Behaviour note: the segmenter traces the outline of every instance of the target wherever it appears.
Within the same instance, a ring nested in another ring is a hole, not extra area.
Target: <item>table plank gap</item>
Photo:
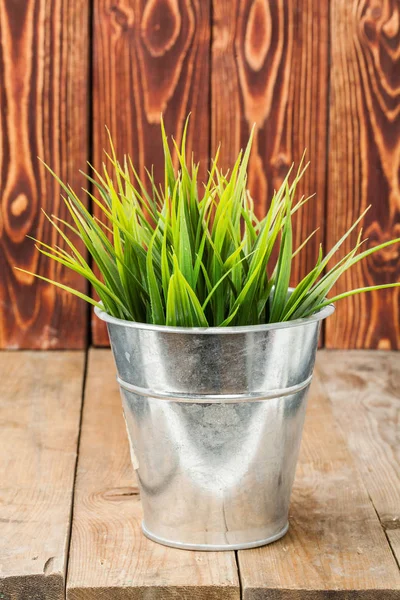
[[[292,500],[289,532],[283,539],[267,547],[239,553],[239,564],[245,600],[322,600],[327,598],[341,600],[388,600],[400,597],[400,574],[388,543],[362,480],[339,428],[336,424],[329,401],[317,373],[311,388],[304,435]],[[353,427],[358,426],[353,417]]]
[[[111,351],[98,349],[90,351],[82,424],[81,441],[77,473],[67,587],[67,600],[99,600],[111,597],[115,600],[149,598],[156,600],[177,597],[184,600],[240,600],[240,590],[234,552],[220,553],[190,552],[165,547],[154,543],[144,537],[140,528],[142,515],[137,486],[130,460],[129,450]]]
[[[30,598],[52,600],[63,600],[64,596],[74,477],[77,453],[84,367],[84,352],[34,352],[0,352],[1,385],[0,390],[0,421],[2,425],[0,452],[0,514],[0,597],[9,600],[26,600]]]

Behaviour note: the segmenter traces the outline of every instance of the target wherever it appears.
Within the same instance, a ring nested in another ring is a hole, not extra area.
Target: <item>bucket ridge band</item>
[[[296,385],[283,388],[279,388],[267,391],[263,393],[254,393],[248,394],[244,393],[238,394],[211,394],[175,393],[166,393],[158,392],[126,382],[121,377],[117,376],[117,381],[122,388],[137,395],[147,397],[160,399],[168,401],[184,402],[211,403],[257,402],[292,395],[300,391],[309,386],[312,380],[312,373],[308,378]]]

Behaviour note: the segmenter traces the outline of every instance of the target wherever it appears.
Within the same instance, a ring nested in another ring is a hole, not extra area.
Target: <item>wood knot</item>
[[[110,8],[110,12],[113,16],[115,22],[121,30],[126,30],[133,25],[134,19],[133,11],[126,9],[126,10],[114,3]]]
[[[382,519],[382,525],[385,530],[393,530],[400,529],[400,517],[398,516],[383,516]]]
[[[53,574],[54,572],[54,567],[55,557],[49,557],[46,561],[43,568],[43,572],[45,576],[48,576]]]
[[[357,371],[363,373],[368,373],[375,372],[375,364],[369,363],[360,363],[362,364],[358,364],[356,368]]]
[[[139,489],[135,485],[130,487],[125,487],[115,488],[107,490],[102,494],[104,499],[111,501],[119,501],[130,498],[133,496],[139,496]]]
[[[341,375],[342,380],[349,386],[349,389],[354,389],[361,390],[366,388],[368,384],[367,378],[363,377],[352,372],[346,372]]]
[[[141,34],[144,43],[151,56],[156,57],[162,56],[172,48],[176,41],[179,35],[181,27],[181,17],[178,5],[176,0],[150,0],[146,5],[143,14],[141,26]]]
[[[26,195],[27,194],[21,193],[16,196],[16,197],[11,203],[10,208],[11,214],[16,217],[19,217],[28,207],[28,199]]]
[[[382,17],[382,9],[379,4],[375,4],[367,7],[359,22],[360,30],[365,35],[366,39],[370,42],[375,42],[377,39],[377,35],[379,26],[378,23]]]
[[[399,10],[395,9],[387,20],[383,23],[382,29],[386,37],[390,39],[395,40],[397,46],[398,46],[398,42],[399,24],[400,26],[399,19],[400,15],[399,14]]]
[[[382,11],[381,6],[377,5],[371,7],[370,12],[371,17],[375,20],[379,20],[382,14]]]
[[[284,153],[280,153],[275,157],[271,161],[272,170],[273,174],[274,186],[277,187],[277,183],[280,182],[279,185],[286,176],[291,164],[288,156]]]
[[[261,70],[266,58],[271,42],[271,18],[269,6],[266,0],[253,0],[250,10],[246,29],[244,45],[244,52],[247,63],[253,71],[257,71]]]
[[[373,268],[380,273],[385,272],[391,275],[399,270],[400,249],[398,244],[394,244],[375,252],[369,257]],[[392,239],[400,237],[400,224],[396,223],[391,231],[383,231],[379,223],[375,221],[365,230],[365,237],[368,238],[368,247],[372,248],[377,246]]]
[[[398,49],[399,43],[398,37],[400,26],[400,16],[399,12],[396,8],[390,12],[389,10],[383,11],[381,5],[375,5],[370,7],[360,21],[361,33],[362,31],[370,44],[374,43],[377,51],[380,47],[380,54],[375,58],[382,59],[382,52],[390,58],[393,63],[396,63],[399,51]],[[381,63],[380,67],[385,71],[385,65]]]
[[[390,350],[394,349],[390,339],[386,338],[381,338],[378,342],[377,349],[380,350]]]

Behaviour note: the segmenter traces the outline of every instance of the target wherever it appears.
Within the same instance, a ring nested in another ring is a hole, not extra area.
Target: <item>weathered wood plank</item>
[[[183,551],[164,547],[147,540],[141,532],[141,508],[131,463],[113,361],[109,350],[94,350],[90,352],[76,485],[67,591],[67,600],[94,600],[111,597],[115,600],[147,598],[162,599],[177,597],[189,600],[238,600],[240,596],[238,579],[234,553],[207,553]]]
[[[331,86],[328,215],[327,242],[331,246],[356,219],[368,205],[372,207],[365,219],[364,232],[370,247],[399,236],[399,182],[398,175],[400,163],[400,93],[398,83],[399,24],[397,2],[373,2],[369,0],[334,0],[331,5]],[[340,303],[335,316],[327,322],[326,345],[331,348],[368,348],[395,349],[400,347],[400,330],[398,326],[399,304],[399,288],[354,297]],[[355,266],[336,287],[337,293],[356,287],[398,281],[400,271],[399,248],[389,248]],[[350,249],[350,241],[343,249],[343,253]]]
[[[271,598],[282,600],[324,600],[328,598],[338,600],[387,600],[400,598],[400,574],[381,526],[363,483],[332,414],[331,407],[317,376],[312,385],[299,466],[297,473],[292,502],[289,533],[281,540],[264,548],[239,553],[239,564],[245,600],[256,600]]]
[[[264,0],[213,0],[212,90],[212,143],[213,149],[221,142],[221,163],[224,168],[231,167],[239,149],[246,144],[253,123],[257,125],[249,169],[249,187],[260,216],[265,214],[274,190],[279,186],[292,163],[299,162],[305,148],[311,164],[298,191],[307,195],[316,193],[316,198],[312,200],[295,216],[294,243],[297,247],[315,228],[322,227],[294,262],[291,282],[298,282],[305,272],[315,265],[319,244],[323,238],[323,228],[325,205],[328,82],[328,3],[317,0],[278,0],[271,2]]]
[[[396,529],[400,530],[400,360],[398,353],[358,351],[348,352],[325,351],[319,354],[318,369],[326,393],[331,401],[333,413],[343,432],[366,487],[383,526],[387,531],[389,539],[394,541],[398,560],[400,563],[400,547]]]
[[[1,352],[0,357],[0,411],[1,433],[0,456],[0,598],[7,600],[47,599],[60,600],[64,599],[64,592],[75,467],[84,371],[84,353],[37,353],[29,352],[17,353]]]
[[[112,0],[94,0],[94,29],[93,44],[94,70],[93,93],[94,123],[94,165],[101,165],[103,158],[102,148],[107,147],[106,124],[110,129],[121,158],[124,153],[129,153],[142,179],[146,178],[145,167],[150,168],[153,164],[156,181],[163,182],[163,161],[160,131],[160,115],[163,113],[166,128],[179,142],[187,114],[192,111],[187,147],[189,153],[194,152],[195,160],[203,163],[199,177],[204,177],[208,169],[209,151],[209,56],[210,34],[210,0],[123,0],[117,3]],[[104,323],[94,319],[92,323],[94,344],[99,345],[108,345],[108,339]]]
[[[27,235],[31,235],[48,243],[55,242],[55,232],[40,209],[65,219],[68,212],[60,196],[60,188],[37,159],[38,155],[74,187],[79,189],[84,180],[78,173],[87,160],[88,86],[88,3],[84,0],[27,0],[23,2],[0,0],[0,110],[1,114],[0,137],[0,189],[2,208],[0,223],[0,271],[2,275],[0,286],[0,348],[83,348],[85,344],[87,311],[83,302],[29,275],[16,271],[14,265],[84,290],[86,286],[81,279],[40,255]]]

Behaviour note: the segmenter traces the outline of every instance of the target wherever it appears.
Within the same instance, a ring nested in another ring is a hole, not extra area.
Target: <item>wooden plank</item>
[[[393,548],[400,563],[400,539],[398,535],[400,524],[400,434],[399,427],[400,405],[400,359],[397,353],[362,351],[342,352],[326,351],[319,354],[318,367],[326,393],[331,401],[333,413],[345,435],[347,442],[381,522],[387,533],[389,540],[393,540]]]
[[[19,600],[38,599],[63,600],[64,594],[70,522],[84,371],[84,354],[80,352],[49,353],[45,352],[38,353],[28,352],[21,353],[1,352],[0,357],[0,419],[1,425],[0,470],[0,598],[7,600]]]
[[[124,0],[117,3],[112,0],[94,0],[94,32],[93,43],[94,70],[93,93],[94,123],[94,165],[101,165],[104,156],[102,149],[107,147],[105,124],[109,127],[121,158],[124,153],[129,153],[142,178],[146,178],[144,167],[150,168],[153,164],[156,181],[164,182],[162,149],[159,123],[162,112],[167,131],[179,141],[187,114],[191,111],[191,124],[188,136],[188,153],[194,152],[196,162],[201,160],[202,168],[198,176],[205,177],[208,168],[209,154],[209,76],[210,16],[210,0]],[[105,324],[94,318],[92,323],[94,344],[99,345],[109,345]]]
[[[398,173],[400,162],[400,96],[398,92],[398,69],[397,65],[399,46],[397,35],[398,6],[394,3],[363,3],[358,0],[334,0],[331,5],[331,81],[329,174],[327,242],[332,245],[368,205],[373,204],[365,220],[364,233],[369,238],[368,247],[399,236],[399,200]],[[398,349],[400,345],[400,331],[398,327],[399,289],[376,292],[351,298],[338,304],[336,315],[327,322],[326,346],[332,348],[363,348]],[[337,293],[356,287],[393,282],[399,279],[399,248],[389,248],[352,269],[335,288]],[[350,242],[343,249],[344,254],[350,247]]]
[[[347,447],[344,439],[335,423],[330,404],[317,375],[312,386],[300,459],[292,500],[289,532],[284,538],[272,545],[259,549],[239,553],[239,565],[245,600],[277,599],[282,600],[324,600],[328,598],[338,600],[379,600],[400,599],[400,573],[374,509]]]
[[[164,547],[146,539],[141,532],[141,508],[133,472],[122,414],[121,402],[115,379],[114,364],[109,350],[91,350],[89,357],[89,364],[83,416],[79,461],[77,474],[67,590],[67,600],[92,600],[111,597],[116,600],[147,598],[162,599],[176,597],[189,600],[239,600],[240,594],[234,553],[211,553],[183,551]]]
[[[300,195],[316,193],[316,197],[298,212],[295,219],[294,243],[297,247],[316,227],[322,227],[301,254],[294,261],[291,283],[296,283],[315,265],[319,244],[323,238],[326,168],[328,81],[328,19],[329,3],[318,0],[276,0],[272,3],[265,0],[213,0],[212,92],[212,149],[222,142],[221,163],[224,168],[230,168],[240,148],[246,144],[253,123],[257,125],[249,169],[249,187],[260,216],[265,214],[274,189],[279,186],[292,163],[299,162],[305,148],[311,165],[298,189]]]
[[[86,285],[81,279],[40,255],[27,235],[31,235],[52,244],[56,239],[55,232],[40,209],[65,219],[68,212],[60,196],[60,189],[38,160],[38,155],[75,188],[79,189],[84,180],[77,171],[84,166],[87,159],[88,87],[88,3],[84,0],[26,0],[22,3],[11,0],[0,0],[0,104],[1,116],[0,153],[2,216],[0,223],[0,303],[2,307],[0,319],[0,348],[83,348],[85,344],[87,311],[83,302],[33,277],[14,270],[15,265],[84,290]]]

